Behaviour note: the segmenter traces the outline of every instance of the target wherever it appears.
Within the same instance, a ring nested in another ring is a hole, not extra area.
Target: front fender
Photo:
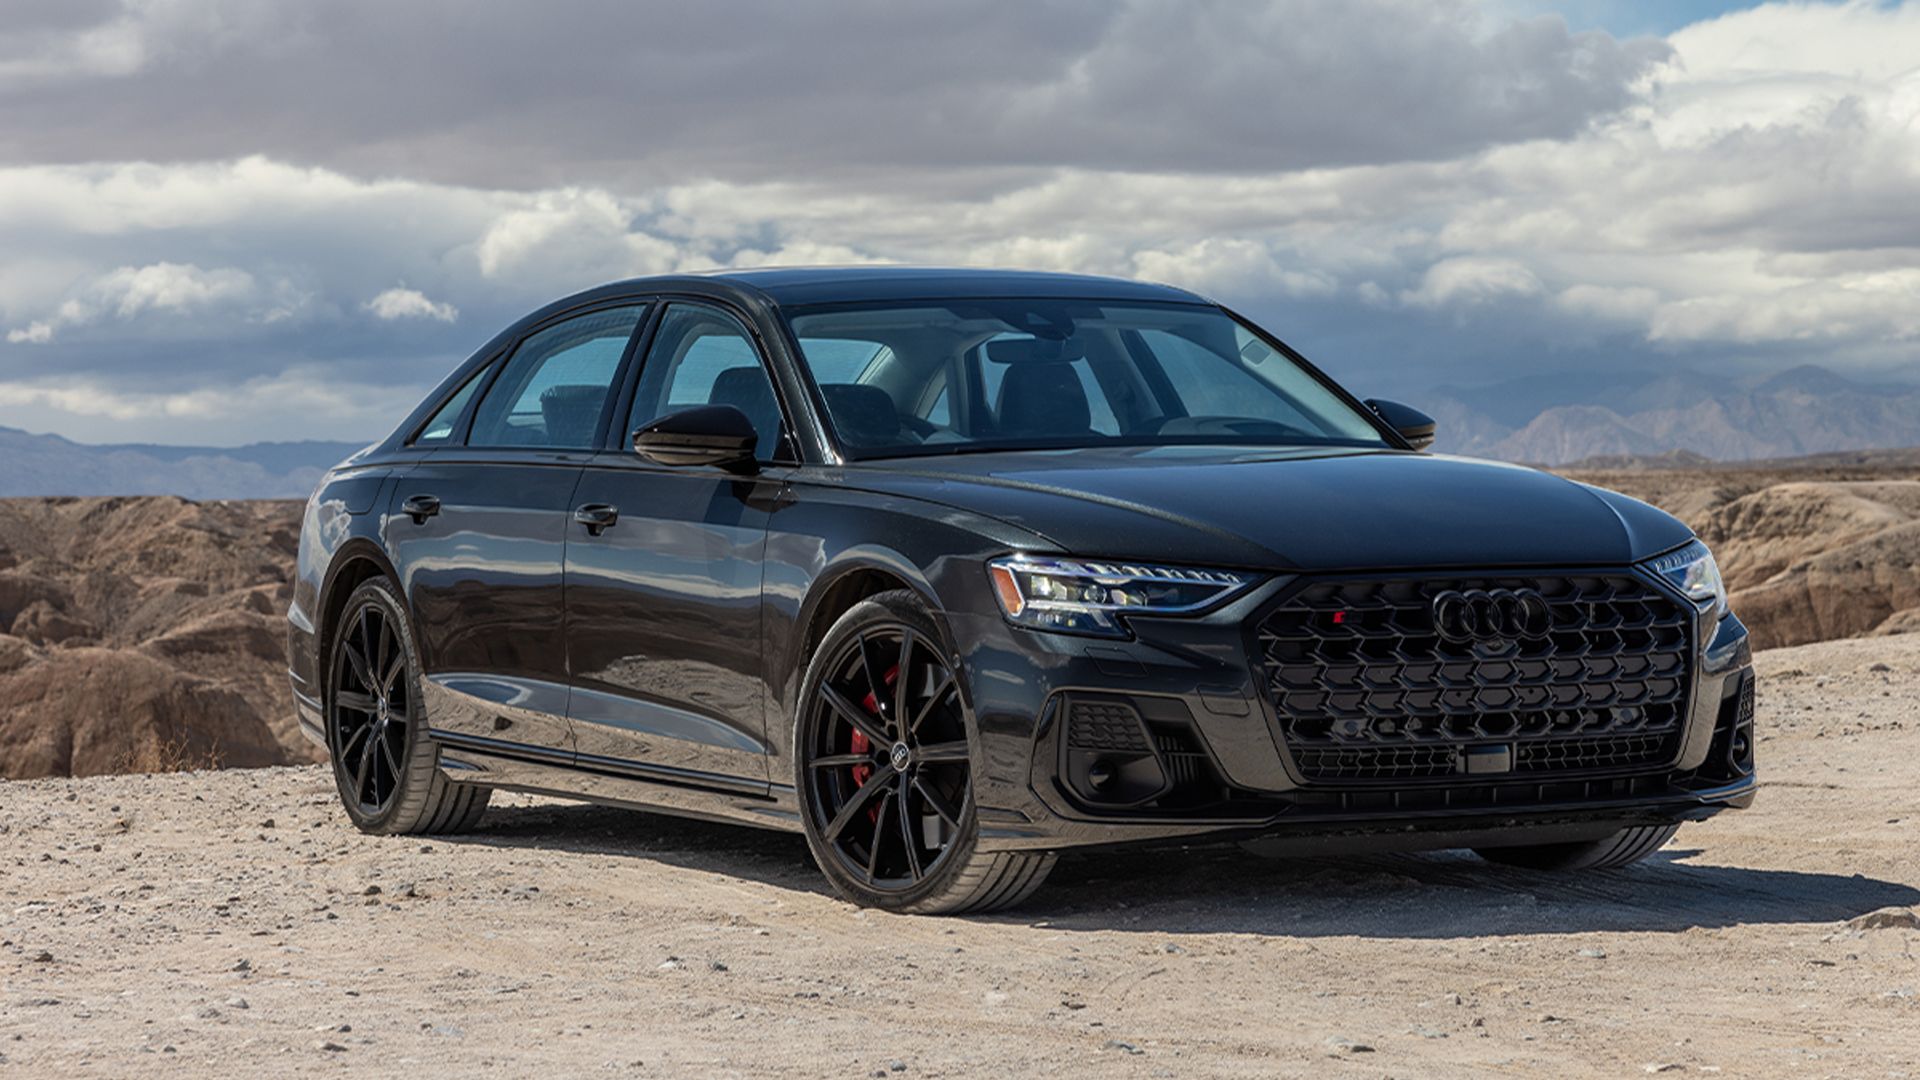
[[[908,497],[849,489],[827,481],[812,483],[797,478],[770,517],[763,581],[763,631],[771,678],[767,733],[775,754],[790,753],[792,724],[797,711],[799,686],[809,659],[809,642],[833,615],[845,593],[835,588],[861,575],[882,575],[918,594],[943,624],[949,613],[997,612],[981,565],[988,559],[1014,550],[1053,551],[1053,546],[1034,533],[992,518]]]

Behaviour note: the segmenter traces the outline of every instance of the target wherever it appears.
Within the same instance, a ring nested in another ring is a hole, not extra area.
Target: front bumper
[[[1252,838],[1302,852],[1389,848],[1428,849],[1513,843],[1594,839],[1628,826],[1690,821],[1751,804],[1757,784],[1750,765],[1729,766],[1729,742],[1751,718],[1752,668],[1746,629],[1735,617],[1701,616],[1692,633],[1688,703],[1675,757],[1659,767],[1528,776],[1464,775],[1441,782],[1344,786],[1304,779],[1292,765],[1263,675],[1251,657],[1248,627],[1288,584],[1277,580],[1201,620],[1135,620],[1133,639],[1118,641],[1031,632],[988,614],[948,613],[980,738],[975,773],[983,849],[1045,849]],[[1085,756],[1064,753],[1063,709],[1069,700],[1125,701],[1149,718],[1161,776],[1147,775],[1127,805],[1105,805],[1085,797]],[[1203,775],[1210,797],[1181,799],[1174,779]]]

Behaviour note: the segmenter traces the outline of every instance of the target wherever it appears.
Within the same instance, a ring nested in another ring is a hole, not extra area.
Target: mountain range
[[[1602,457],[1652,457],[1680,452],[1718,461],[1782,458],[1835,451],[1920,445],[1920,385],[1856,381],[1822,368],[1807,365],[1754,381],[1727,380],[1690,372],[1604,372],[1524,378],[1476,388],[1442,387],[1415,404],[1438,419],[1438,451],[1545,465],[1561,465]]]
[[[1535,376],[1475,387],[1443,386],[1409,401],[1438,420],[1437,451],[1543,465],[1667,458],[1680,462],[1757,460],[1876,448],[1920,446],[1920,384],[1862,382],[1810,365],[1755,380],[1730,380],[1687,371],[1613,371]],[[326,469],[361,448],[361,443],[328,441],[270,442],[223,448],[140,444],[92,445],[0,427],[0,496],[176,495],[192,499],[305,498]]]
[[[189,447],[142,444],[88,445],[58,437],[0,427],[0,496],[175,495],[197,500],[306,498],[325,470],[361,448],[364,443],[317,441],[259,443],[231,448]]]

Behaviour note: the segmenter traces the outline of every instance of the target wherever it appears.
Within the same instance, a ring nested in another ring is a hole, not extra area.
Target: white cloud
[[[396,287],[383,291],[365,305],[377,318],[388,321],[413,318],[424,318],[450,323],[458,318],[458,309],[451,304],[432,301],[420,291],[403,287]]]
[[[139,267],[122,266],[85,280],[57,305],[49,317],[8,332],[8,342],[42,344],[52,341],[57,329],[89,325],[112,317],[125,322],[147,313],[188,313],[249,300],[257,294],[253,275],[230,267],[206,270],[191,264],[162,262]]]
[[[1417,288],[1402,293],[1403,303],[1426,308],[1480,304],[1507,298],[1530,297],[1540,294],[1544,288],[1539,278],[1525,265],[1515,259],[1500,257],[1461,256],[1442,260],[1427,268]]]
[[[128,319],[146,311],[184,311],[249,296],[254,290],[254,278],[246,271],[228,268],[204,270],[194,265],[163,262],[141,267],[120,267],[94,281],[87,291],[93,301],[108,306],[118,318]]]
[[[308,370],[252,379],[233,386],[200,388],[183,392],[128,390],[88,377],[22,381],[0,381],[0,406],[43,406],[81,415],[128,421],[159,417],[194,420],[221,417],[270,405],[284,410],[289,402],[297,402],[300,410],[336,418],[355,417],[363,407],[355,392],[363,388],[331,382],[323,373]]]
[[[1337,291],[1337,281],[1327,270],[1309,265],[1300,256],[1258,241],[1224,238],[1208,238],[1172,251],[1154,249],[1135,252],[1132,257],[1132,276],[1178,284],[1207,293],[1232,291],[1244,294],[1251,288],[1298,298],[1326,297]]]
[[[1661,305],[1651,315],[1648,337],[1657,342],[1730,341],[1745,344],[1793,342],[1844,342],[1870,336],[1920,345],[1920,267],[1880,273],[1845,275],[1774,288],[1765,304],[1754,304],[1749,297],[1738,294],[1694,296]]]
[[[10,330],[7,334],[7,342],[18,344],[45,344],[53,339],[53,325],[45,321],[36,321],[23,328]]]

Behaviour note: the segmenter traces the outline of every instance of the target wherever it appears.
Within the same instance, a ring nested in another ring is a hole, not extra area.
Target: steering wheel
[[[901,414],[899,418],[900,426],[907,431],[917,435],[924,439],[942,430],[941,426],[922,418],[916,416]]]

